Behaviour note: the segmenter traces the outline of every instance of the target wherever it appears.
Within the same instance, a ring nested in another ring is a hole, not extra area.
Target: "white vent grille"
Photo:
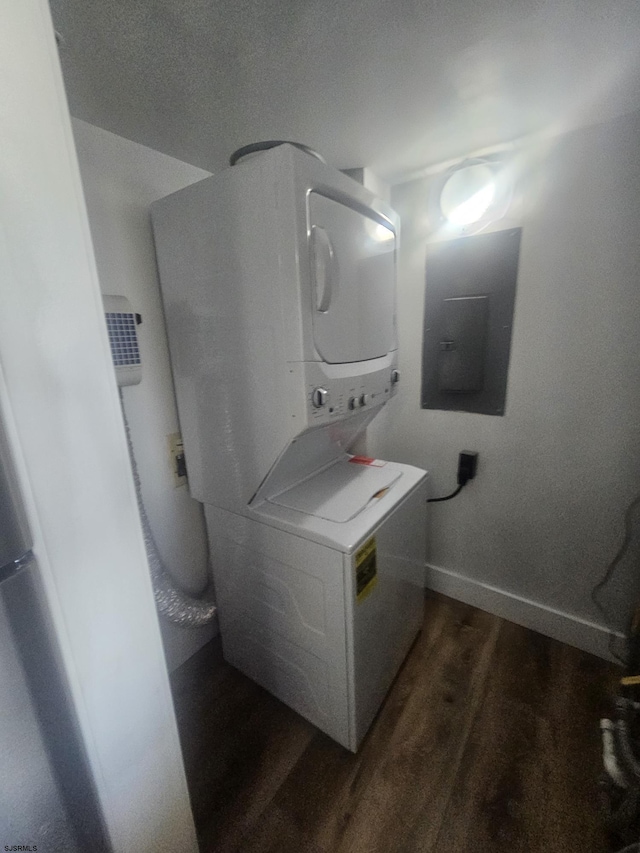
[[[138,344],[136,315],[127,299],[119,296],[104,296],[103,300],[109,341],[117,380],[119,385],[128,385],[140,383],[141,378],[141,358]]]

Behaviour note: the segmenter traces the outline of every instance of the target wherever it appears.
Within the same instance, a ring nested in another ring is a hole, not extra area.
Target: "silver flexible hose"
[[[618,712],[618,718],[615,723],[616,742],[618,747],[620,758],[624,769],[633,776],[636,780],[640,780],[640,762],[636,757],[632,744],[632,739],[629,731],[628,718],[628,704],[625,698],[619,697],[616,702],[616,709]]]
[[[615,736],[616,724],[609,719],[600,719],[600,726],[602,734],[603,756],[603,764],[606,772],[613,782],[620,788],[626,789],[630,786],[626,776],[618,761]]]
[[[152,582],[157,611],[168,620],[183,627],[192,628],[202,627],[212,621],[216,612],[216,606],[212,601],[205,599],[196,599],[178,589],[162,563],[146,512],[142,497],[140,479],[134,454],[130,430],[124,407],[122,390],[119,389],[121,405],[139,512]]]

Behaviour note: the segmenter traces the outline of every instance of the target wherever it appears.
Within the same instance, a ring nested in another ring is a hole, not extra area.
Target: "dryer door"
[[[395,348],[395,235],[391,229],[343,204],[339,203],[316,192],[311,192],[308,197],[309,233],[314,337],[316,349],[325,362],[342,363],[368,360],[385,355]]]

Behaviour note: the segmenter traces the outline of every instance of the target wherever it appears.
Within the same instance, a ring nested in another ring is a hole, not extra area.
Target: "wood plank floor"
[[[601,771],[598,718],[607,712],[616,669],[591,656],[463,604],[434,595],[426,600],[424,627],[358,754],[352,755],[221,660],[219,645],[214,641],[172,675],[172,685],[194,815],[203,853],[448,853],[502,851],[514,853],[602,853],[608,850],[599,810],[598,779]]]

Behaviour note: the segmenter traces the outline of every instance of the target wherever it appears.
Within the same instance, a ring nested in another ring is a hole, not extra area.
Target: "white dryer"
[[[397,219],[393,211],[349,178],[290,145],[281,145],[155,203],[152,214],[177,398],[192,495],[205,505],[224,653],[227,659],[349,748],[356,749],[420,626],[424,583],[426,503],[426,473],[413,467],[375,460],[353,460],[348,449],[397,388],[395,300]]]

